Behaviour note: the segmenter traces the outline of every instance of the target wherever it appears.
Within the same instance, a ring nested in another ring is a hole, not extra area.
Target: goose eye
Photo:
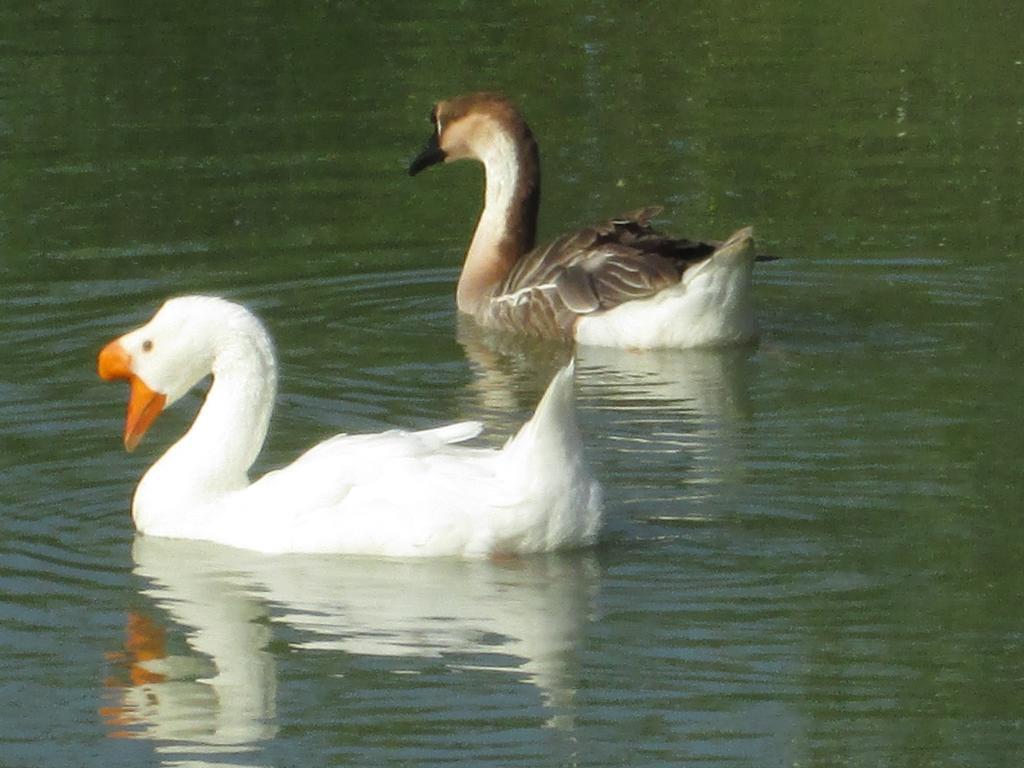
[[[150,352],[153,348],[154,344],[153,344],[152,340],[146,339],[142,344],[142,348],[143,352]]]

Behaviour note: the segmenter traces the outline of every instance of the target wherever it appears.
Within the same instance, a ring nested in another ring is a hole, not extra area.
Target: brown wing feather
[[[578,264],[562,271],[555,279],[553,289],[569,310],[576,314],[587,314],[598,310],[601,306],[601,293],[592,273]]]
[[[718,243],[666,237],[651,226],[650,219],[662,209],[650,206],[595,226],[566,234],[524,255],[505,278],[488,307],[487,324],[539,336],[570,335],[577,316],[612,308],[626,302],[651,296],[677,283],[688,266],[711,256]]]

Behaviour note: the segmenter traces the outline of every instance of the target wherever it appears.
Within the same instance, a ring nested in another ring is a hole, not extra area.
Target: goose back
[[[707,258],[714,252],[717,243],[667,237],[651,226],[650,219],[661,210],[650,206],[601,224],[565,234],[546,245],[526,253],[496,287],[490,300],[484,304],[479,318],[485,325],[537,336],[572,337],[574,323],[581,316],[612,309],[625,302],[648,297],[677,284],[688,267]]]

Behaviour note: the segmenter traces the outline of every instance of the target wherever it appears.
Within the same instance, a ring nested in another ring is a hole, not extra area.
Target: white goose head
[[[98,374],[106,381],[125,380],[131,385],[124,430],[124,442],[127,450],[133,450],[162,411],[177,401],[205,377],[218,371],[218,363],[245,338],[251,341],[242,347],[256,346],[273,374],[272,350],[266,333],[257,320],[244,308],[219,298],[203,296],[187,296],[168,300],[148,323],[108,343],[98,356]]]

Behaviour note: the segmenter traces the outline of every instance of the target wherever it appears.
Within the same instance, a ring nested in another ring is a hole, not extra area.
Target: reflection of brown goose
[[[654,230],[648,221],[660,209],[648,208],[597,226],[564,235],[544,247],[534,249],[540,189],[539,153],[533,134],[513,104],[499,94],[477,93],[437,103],[431,115],[435,130],[422,153],[409,166],[412,175],[436,163],[474,157],[485,165],[486,179],[485,205],[471,243],[457,288],[457,307],[486,326],[539,336],[568,336],[586,344],[645,348],[710,346],[748,341],[757,335],[750,288],[754,254],[751,228],[741,229],[723,242],[702,242],[668,237]]]

